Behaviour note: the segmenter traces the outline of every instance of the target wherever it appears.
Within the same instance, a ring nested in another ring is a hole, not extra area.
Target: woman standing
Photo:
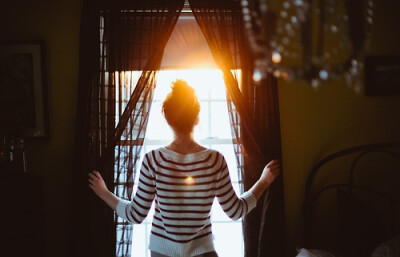
[[[216,196],[222,208],[229,217],[235,220],[244,216],[255,207],[258,199],[279,174],[280,170],[278,161],[274,160],[266,165],[259,180],[253,186],[250,190],[238,197],[233,189],[225,159],[218,151],[205,148],[197,143],[193,137],[193,129],[198,124],[199,118],[200,104],[193,88],[184,81],[178,80],[173,83],[172,90],[167,96],[163,103],[162,110],[165,118],[174,133],[174,139],[171,144],[146,153],[141,166],[138,189],[134,198],[131,202],[120,199],[108,190],[99,172],[95,171],[89,174],[89,186],[93,191],[124,219],[137,224],[141,223],[146,217],[154,199],[155,209],[150,237],[149,247],[152,257],[175,256],[217,256],[214,248],[210,214],[213,201]]]

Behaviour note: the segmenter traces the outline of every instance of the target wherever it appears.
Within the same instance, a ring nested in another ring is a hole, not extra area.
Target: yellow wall
[[[321,159],[337,151],[350,147],[364,144],[395,140],[400,141],[400,96],[382,97],[367,97],[362,93],[357,95],[348,87],[343,79],[336,79],[320,86],[316,91],[307,83],[279,81],[279,90],[282,138],[285,200],[287,231],[289,243],[288,253],[300,242],[302,217],[302,208],[305,182],[308,174],[313,166]],[[376,10],[375,25],[373,29],[373,42],[369,54],[400,54],[400,38],[396,24],[400,24],[399,4],[386,0],[384,1],[376,1]]]
[[[46,256],[67,256],[69,233],[70,193],[72,189],[70,184],[73,155],[73,149],[78,73],[79,27],[81,7],[81,1],[61,0],[56,1],[44,0],[31,1],[25,0],[8,1],[5,14],[0,17],[0,42],[20,42],[43,41],[45,48],[50,127],[50,140],[28,142],[30,172],[43,176],[45,183],[45,202],[46,224],[45,231],[46,247]],[[398,113],[400,109],[400,97],[367,97],[353,93],[342,80],[335,80],[315,90],[305,83],[298,83],[279,81],[283,154],[287,232],[290,250],[299,241],[301,222],[301,206],[303,198],[305,180],[309,171],[316,162],[329,154],[347,147],[368,143],[393,140],[400,140],[400,121]],[[399,24],[400,15],[396,15],[396,9],[392,0],[376,1],[378,6],[371,53],[377,54],[390,53],[399,53],[400,39],[395,30],[395,24]]]
[[[69,233],[70,191],[73,190],[70,186],[71,173],[73,157],[73,141],[75,125],[76,101],[78,77],[78,65],[79,27],[81,7],[81,1],[61,0],[54,1],[48,0],[15,0],[11,1],[2,1],[1,5],[0,28],[0,42],[25,43],[40,41],[44,43],[45,51],[45,68],[47,84],[50,136],[50,140],[36,140],[32,142],[27,142],[29,172],[40,175],[44,178],[45,212],[45,246],[46,256],[67,256]]]

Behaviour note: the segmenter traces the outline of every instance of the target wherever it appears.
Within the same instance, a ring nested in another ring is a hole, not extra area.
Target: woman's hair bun
[[[179,79],[175,80],[177,81],[172,82],[172,97],[185,97],[197,98],[195,91],[186,81]]]
[[[171,92],[167,96],[163,103],[162,111],[169,125],[178,130],[186,132],[192,130],[198,118],[199,113],[200,109],[200,105],[195,91],[185,80],[178,79],[172,83]]]

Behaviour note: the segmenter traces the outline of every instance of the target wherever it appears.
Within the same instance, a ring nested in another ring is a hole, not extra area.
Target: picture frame
[[[40,43],[31,43],[29,44],[0,44],[0,121],[0,136],[7,137],[40,138],[48,138],[48,115],[45,83],[44,70],[43,45]]]
[[[393,96],[400,95],[400,56],[390,55],[375,55],[373,56],[366,56],[365,61],[365,96]]]

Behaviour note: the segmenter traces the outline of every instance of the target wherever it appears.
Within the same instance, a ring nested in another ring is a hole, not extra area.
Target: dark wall
[[[364,87],[359,94],[350,89],[343,78],[339,78],[320,85],[316,90],[304,82],[293,82],[279,81],[279,87],[284,174],[285,204],[287,227],[286,234],[289,240],[289,249],[293,249],[300,242],[302,217],[301,216],[305,182],[309,172],[318,161],[335,152],[349,147],[371,143],[396,140],[400,142],[400,96],[370,97],[364,96]],[[395,54],[400,55],[400,36],[397,24],[400,24],[399,3],[388,0],[375,1],[376,6],[374,23],[372,34],[372,44],[368,54]]]
[[[0,30],[0,43],[19,43],[42,42],[44,46],[45,58],[45,70],[47,86],[50,136],[49,140],[36,140],[27,142],[29,172],[44,177],[45,247],[46,256],[67,256],[69,235],[70,191],[74,189],[70,187],[70,182],[73,157],[73,144],[75,125],[76,101],[78,77],[78,65],[79,27],[81,7],[81,1],[60,0],[56,1],[44,0],[31,1],[23,0],[1,1]]]
[[[67,256],[69,244],[69,236],[70,194],[73,189],[70,185],[73,156],[73,145],[78,78],[79,27],[81,7],[81,0],[60,0],[56,1],[44,0],[31,1],[27,0],[15,0],[1,5],[2,13],[0,17],[0,42],[25,42],[40,41],[44,43],[45,51],[45,69],[46,73],[50,128],[50,138],[46,140],[39,140],[28,142],[29,159],[28,159],[29,171],[44,178],[46,224],[45,224],[46,256]],[[400,97],[367,97],[362,94],[356,94],[346,86],[344,80],[338,79],[325,84],[315,91],[307,83],[279,81],[283,154],[285,193],[285,201],[287,228],[286,234],[289,240],[288,248],[293,249],[299,240],[301,223],[300,217],[305,180],[310,169],[317,161],[331,153],[355,145],[383,141],[400,140],[400,118],[398,112],[400,105]],[[400,23],[399,4],[389,0],[376,1],[377,6],[372,46],[370,54],[400,54],[400,37],[396,27]]]

